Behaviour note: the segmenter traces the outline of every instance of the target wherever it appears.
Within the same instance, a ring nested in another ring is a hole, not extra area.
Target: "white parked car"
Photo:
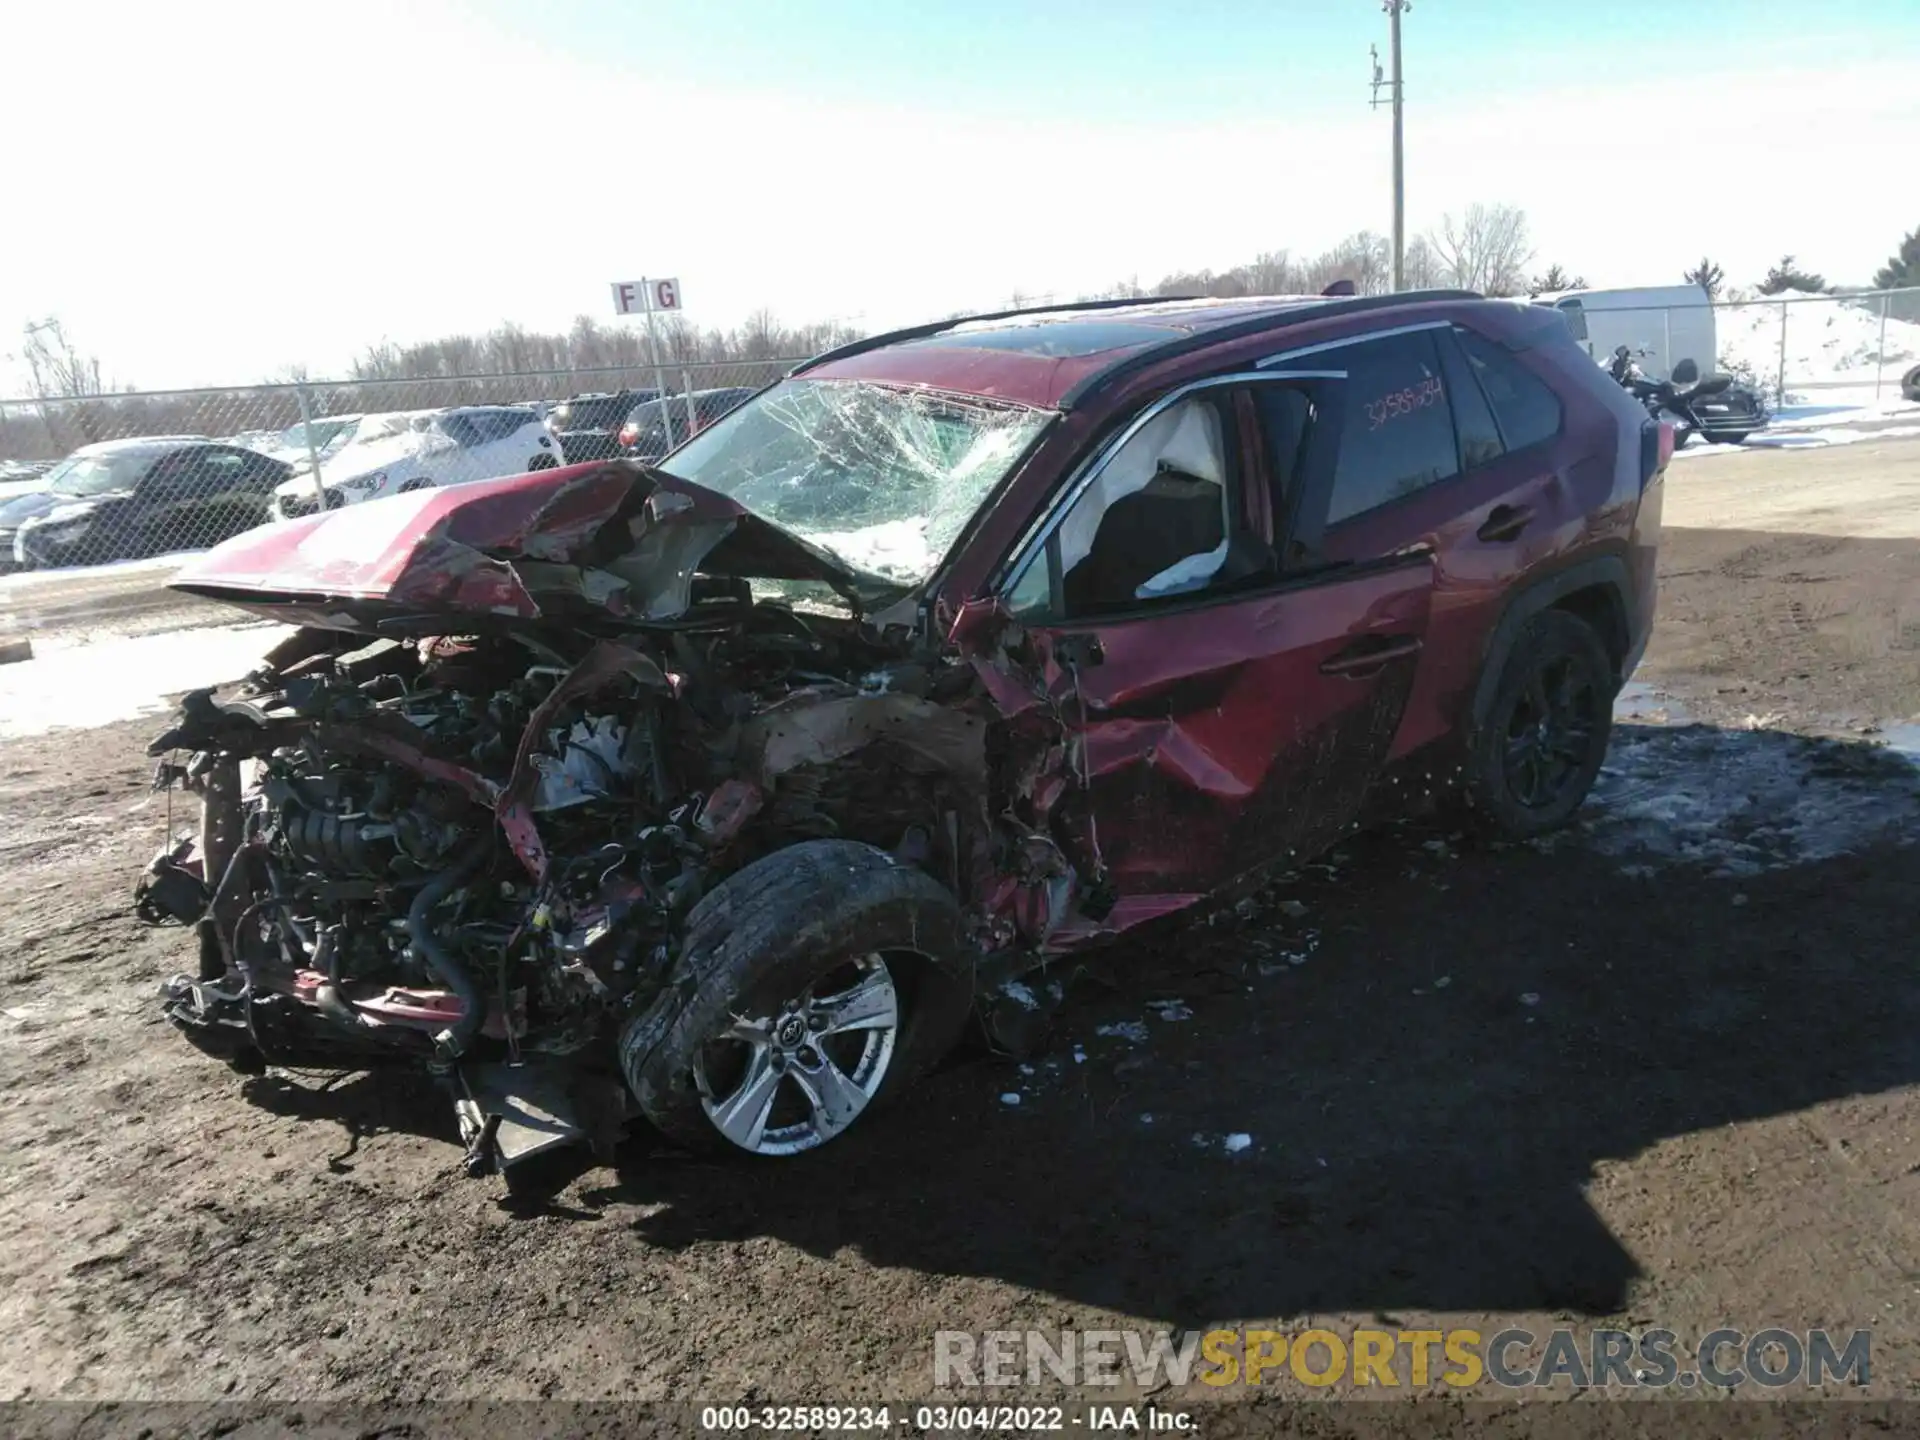
[[[555,467],[565,462],[560,444],[532,408],[522,406],[473,406],[362,417],[351,440],[321,464],[326,509],[425,488],[452,485]],[[311,474],[303,474],[276,488],[273,513],[281,520],[314,513],[322,506]]]
[[[301,469],[307,469],[314,454],[323,462],[351,443],[363,422],[384,420],[389,417],[351,414],[316,418],[309,422],[299,422],[275,434],[266,443],[257,443],[249,447]]]

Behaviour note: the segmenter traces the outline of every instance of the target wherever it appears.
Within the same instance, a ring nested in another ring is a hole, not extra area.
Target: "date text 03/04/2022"
[[[884,1433],[897,1428],[920,1434],[1001,1432],[1024,1434],[1073,1431],[1180,1434],[1193,1432],[1196,1424],[1188,1411],[1154,1405],[1094,1404],[1076,1407],[1053,1405],[929,1404],[922,1405],[710,1406],[701,1410],[699,1427],[703,1433],[861,1432]]]

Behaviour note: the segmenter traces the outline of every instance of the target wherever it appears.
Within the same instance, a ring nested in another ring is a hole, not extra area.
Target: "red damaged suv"
[[[1582,802],[1606,751],[1613,696],[1644,650],[1652,617],[1660,487],[1672,438],[1580,352],[1555,314],[1451,291],[1400,295],[1085,304],[926,325],[820,355],[651,466],[618,460],[403,496],[250,532],[206,556],[176,586],[298,625],[236,695],[193,694],[155,747],[160,779],[201,795],[202,824],[155,859],[138,896],[143,916],[195,927],[200,964],[164,987],[166,1014],[198,1045],[238,1066],[420,1064],[448,1083],[476,1173],[643,1117],[679,1143],[789,1156],[838,1136],[939,1058],[976,1005],[991,1010],[1048,960],[1221,894],[1323,848],[1380,800],[1446,780],[1494,832],[1527,837],[1563,823]]]

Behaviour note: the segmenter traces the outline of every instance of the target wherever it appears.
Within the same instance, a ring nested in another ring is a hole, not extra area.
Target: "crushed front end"
[[[745,864],[806,841],[852,842],[931,877],[969,908],[960,973],[1009,950],[1036,956],[1039,931],[1006,918],[1015,893],[1060,888],[1030,857],[1031,839],[1001,820],[1011,762],[988,740],[998,714],[975,669],[906,626],[878,622],[850,586],[780,537],[639,467],[612,464],[297,521],[223,548],[178,586],[301,624],[236,691],[189,694],[175,723],[153,741],[158,783],[199,797],[198,833],[169,837],[135,897],[141,916],[195,931],[199,964],[163,987],[165,1014],[196,1046],[241,1068],[422,1066],[449,1086],[475,1172],[578,1142],[610,1144],[635,1103],[619,1037],[666,994],[699,984],[682,967],[681,938],[692,906]],[[782,576],[772,589],[727,571],[737,565]],[[351,546],[322,527],[361,525]],[[382,516],[387,532],[369,534],[360,515]]]

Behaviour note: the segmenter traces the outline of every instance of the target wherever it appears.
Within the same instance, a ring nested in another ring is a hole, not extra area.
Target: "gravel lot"
[[[1920,982],[1912,944],[1920,884],[1920,783],[1882,743],[1920,715],[1920,442],[1900,438],[1831,450],[1683,458],[1669,481],[1661,627],[1583,827],[1539,848],[1484,850],[1422,824],[1364,837],[1248,915],[1131,944],[1076,980],[1048,1051],[1030,1064],[962,1058],[848,1144],[766,1176],[629,1147],[615,1167],[588,1168],[542,1205],[460,1176],[450,1114],[432,1091],[397,1078],[276,1073],[246,1083],[172,1037],[150,998],[160,978],[189,964],[184,936],[134,922],[127,896],[164,827],[142,751],[154,721],[0,741],[0,843],[11,899],[0,911],[0,1154],[0,1397],[396,1400],[435,1397],[906,1399],[929,1389],[933,1331],[1208,1324],[1668,1326],[1692,1337],[1718,1325],[1873,1327],[1873,1392],[1910,1396],[1920,1364]]]

